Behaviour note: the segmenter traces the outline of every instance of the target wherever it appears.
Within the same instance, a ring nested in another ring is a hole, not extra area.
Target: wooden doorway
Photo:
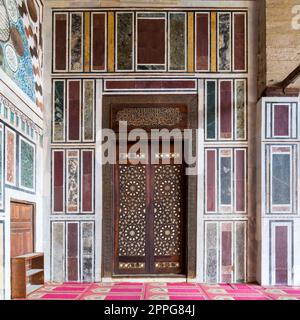
[[[34,242],[34,206],[33,204],[17,202],[11,202],[11,218],[10,222],[11,226],[10,230],[11,242],[11,257],[15,257],[29,253],[33,253],[35,249]]]
[[[181,157],[181,151],[175,152],[173,143],[171,143],[169,153],[164,153],[160,143],[156,152],[147,144],[145,153],[141,152],[123,154],[124,158],[136,157],[138,159],[157,159],[154,163],[150,160],[134,164],[119,160],[114,169],[114,191],[115,205],[114,212],[115,216],[114,233],[114,275],[128,274],[133,275],[168,276],[185,274],[185,208],[185,164],[177,164],[176,157]],[[118,152],[121,157],[123,153]]]

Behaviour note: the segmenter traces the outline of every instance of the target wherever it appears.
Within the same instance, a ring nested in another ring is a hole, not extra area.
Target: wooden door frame
[[[107,95],[103,96],[102,105],[102,128],[111,129],[111,109],[113,104],[129,104],[137,103],[141,104],[150,103],[157,104],[158,102],[171,105],[181,103],[187,105],[187,129],[198,129],[198,94],[158,94],[156,95]],[[113,186],[113,177],[114,165],[110,164],[104,164],[102,170],[102,188],[103,192],[102,221],[102,257],[101,276],[108,279],[115,278],[127,278],[132,276],[121,275],[123,276],[114,276],[113,263],[114,245],[113,247],[114,232],[113,227],[114,223],[113,218],[113,197],[114,193]],[[191,279],[196,279],[196,259],[197,237],[197,176],[186,176],[187,193],[186,202],[186,237],[185,241],[186,245],[186,255],[185,259],[186,271],[186,278]],[[193,140],[193,154],[196,154],[196,139]]]
[[[11,205],[14,203],[22,205],[31,205],[33,209],[32,217],[33,243],[33,252],[37,251],[36,250],[36,229],[35,231],[36,225],[36,203],[35,203],[28,201],[16,199],[11,199],[10,202],[10,223],[11,221]],[[10,234],[11,232],[11,225],[10,227]],[[10,254],[10,258],[12,258],[11,255],[11,253],[8,254]]]

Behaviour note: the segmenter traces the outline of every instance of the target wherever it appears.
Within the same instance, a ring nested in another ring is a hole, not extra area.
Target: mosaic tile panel
[[[26,33],[28,31],[27,26],[25,26],[22,18],[23,14],[21,6],[19,10],[19,4],[14,0],[0,0],[1,23],[0,26],[1,27],[0,38],[0,67],[16,84],[33,102],[36,102],[35,76],[32,64],[32,56],[30,51],[31,49],[29,45]],[[31,20],[27,18],[29,24]],[[22,5],[26,4],[22,1]]]
[[[16,134],[12,131],[7,128],[6,129],[6,154],[5,152],[6,160],[6,183],[12,185],[16,185]]]

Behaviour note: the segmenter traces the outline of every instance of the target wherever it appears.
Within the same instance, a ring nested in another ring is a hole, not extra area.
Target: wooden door
[[[184,248],[185,232],[184,220],[185,216],[184,190],[185,174],[183,164],[175,164],[174,159],[168,164],[163,164],[161,148],[156,155],[159,159],[157,164],[122,164],[118,163],[115,167],[115,223],[114,268],[115,274],[160,275],[185,274]],[[148,155],[152,152],[149,146]],[[141,156],[141,151],[136,155]],[[170,155],[175,154],[171,151]]]
[[[31,204],[20,203],[16,202],[12,202],[11,205],[11,257],[16,257],[25,254],[34,252],[34,206]]]

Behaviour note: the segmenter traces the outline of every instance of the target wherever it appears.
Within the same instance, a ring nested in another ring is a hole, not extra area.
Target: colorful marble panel
[[[217,70],[217,13],[215,12],[211,12],[210,19],[211,24],[210,29],[210,51],[211,49],[210,56],[211,59],[210,64],[211,62],[210,71],[212,72],[216,72]]]
[[[68,222],[67,225],[67,281],[78,281],[79,279],[79,242],[78,244],[79,236],[79,224],[74,222],[75,223]]]
[[[106,46],[105,40],[106,36],[106,17],[105,13],[93,13],[92,16],[92,71],[104,71],[106,68],[105,60]]]
[[[81,280],[84,282],[92,282],[94,279],[94,222],[84,222],[82,223],[81,224],[81,246],[82,250],[81,255],[82,262],[81,273],[82,275]]]
[[[282,104],[282,105],[277,104],[273,106],[273,113],[274,121],[273,119],[274,131],[274,137],[287,137],[290,135],[289,132],[289,119],[290,107],[291,106]]]
[[[209,71],[209,49],[210,45],[209,40],[210,42],[209,33],[209,13],[198,13],[196,16],[196,31],[197,29],[196,36],[197,41],[196,46],[196,60],[197,70],[200,71]]]
[[[93,176],[94,166],[94,152],[92,151],[91,151],[86,150],[82,151],[82,174],[81,178],[82,180],[81,185],[82,191],[81,195],[82,211],[84,213],[89,213],[93,212],[93,203],[94,195],[93,197],[94,188],[93,184],[94,184]]]
[[[286,226],[275,226],[275,281],[276,285],[287,285],[288,283],[288,227]]]
[[[53,179],[53,185],[52,190],[53,202],[52,206],[54,214],[55,213],[60,213],[64,212],[64,151],[53,151],[52,159],[53,167],[52,171]]]
[[[231,69],[231,14],[229,13],[218,13],[218,70],[221,71],[230,71]]]
[[[196,84],[195,80],[106,80],[105,83],[105,90],[113,90],[117,91],[124,90],[141,90],[145,91],[150,90],[165,90],[165,91],[181,89],[184,90],[196,90]]]
[[[245,150],[236,150],[235,153],[235,192],[236,190],[235,197],[235,206],[236,212],[245,212],[246,208],[246,155]]]
[[[79,151],[77,150],[68,150],[67,153],[67,212],[70,213],[78,213],[79,211]]]
[[[83,141],[93,141],[94,139],[94,98],[95,94],[94,89],[94,81],[92,80],[84,80],[83,83],[83,137]]]
[[[206,161],[206,208],[207,212],[215,212],[216,210],[216,178],[217,170],[216,172],[217,165],[216,158],[217,160],[216,154],[216,150],[207,150]]]
[[[205,266],[206,271],[205,275],[206,277],[205,281],[208,283],[217,283],[218,281],[218,223],[211,222],[207,222],[209,223],[206,223],[206,231],[205,235],[206,241],[206,268]]]
[[[246,14],[244,13],[233,13],[233,29],[234,27],[233,34],[233,45],[234,53],[233,57],[234,61],[234,71],[245,71],[246,69]]]
[[[236,80],[235,83],[235,135],[236,139],[245,139],[246,137],[246,125],[247,121],[246,116],[246,81],[244,80]]]
[[[7,128],[6,129],[6,155],[5,153],[6,159],[6,183],[12,185],[16,185],[16,134],[12,131]]]
[[[54,82],[54,96],[53,117],[53,141],[56,142],[63,142],[65,139],[65,82],[60,80],[58,80]]]
[[[157,18],[153,19],[145,18],[138,18],[137,21],[137,58],[138,70],[150,69],[155,69],[164,70],[166,61],[166,20],[163,18]]]
[[[108,56],[107,58],[108,62],[108,72],[114,72],[115,66],[115,13],[113,12],[108,12],[108,36],[107,34]]]
[[[223,205],[231,205],[232,201],[232,159],[230,155],[231,154],[225,155],[221,154],[220,159],[220,204]]]
[[[116,16],[117,40],[116,57],[117,55],[117,70],[122,71],[133,70],[133,34],[134,36],[133,29],[133,13],[127,12],[129,13],[122,13],[118,12]]]
[[[90,60],[91,48],[90,49],[91,43],[91,13],[89,12],[85,12],[84,15],[84,72],[90,72],[91,64]]]
[[[70,46],[69,44],[70,51],[69,56],[70,54],[70,71],[82,72],[83,68],[83,45],[82,41],[83,37],[83,14],[81,13],[72,13],[70,16]]]
[[[34,191],[35,187],[35,149],[34,145],[28,142],[22,138],[19,139],[20,146],[19,157],[20,157],[19,162],[20,169],[19,170],[20,177],[19,184],[20,182],[20,187]]]
[[[54,15],[55,23],[55,48],[54,52],[55,56],[55,70],[58,71],[66,71],[67,69],[67,42],[68,44],[67,38],[68,22],[68,18],[67,14],[61,13],[60,14],[56,14]]]
[[[51,227],[52,232],[51,259],[52,268],[51,269],[51,277],[52,281],[57,282],[63,282],[65,279],[65,226],[64,222],[52,222],[52,229]]]
[[[2,210],[4,205],[4,132],[2,124],[0,124],[0,210]]]
[[[221,234],[221,282],[226,283],[231,283],[232,281],[233,264],[232,259],[232,223],[222,223],[221,226],[222,229]]]
[[[207,81],[206,84],[206,138],[209,139],[215,139],[216,137],[216,132],[217,126],[216,122],[217,110],[217,82],[215,81]]]
[[[235,273],[235,281],[238,282],[244,282],[246,279],[246,247],[246,223],[244,222],[236,222],[235,225],[235,246],[234,244],[235,252],[235,267],[234,269]]]
[[[195,54],[194,41],[195,43],[194,36],[194,32],[195,34],[194,27],[195,29],[194,22],[195,18],[194,17],[194,12],[188,12],[188,72],[194,72],[195,68],[194,64],[195,62],[194,56]]]
[[[182,71],[186,70],[186,13],[169,13],[169,71]]]
[[[74,80],[68,82],[68,140],[71,141],[79,141],[80,139],[80,131],[81,109],[81,85],[80,81]]]
[[[281,154],[275,152],[272,156],[272,205],[289,205],[291,202],[291,155],[283,153]]]
[[[220,119],[219,117],[220,125],[220,138],[223,139],[231,139],[232,137],[232,81],[228,80],[223,80],[219,82],[219,91],[220,89],[219,97]]]

